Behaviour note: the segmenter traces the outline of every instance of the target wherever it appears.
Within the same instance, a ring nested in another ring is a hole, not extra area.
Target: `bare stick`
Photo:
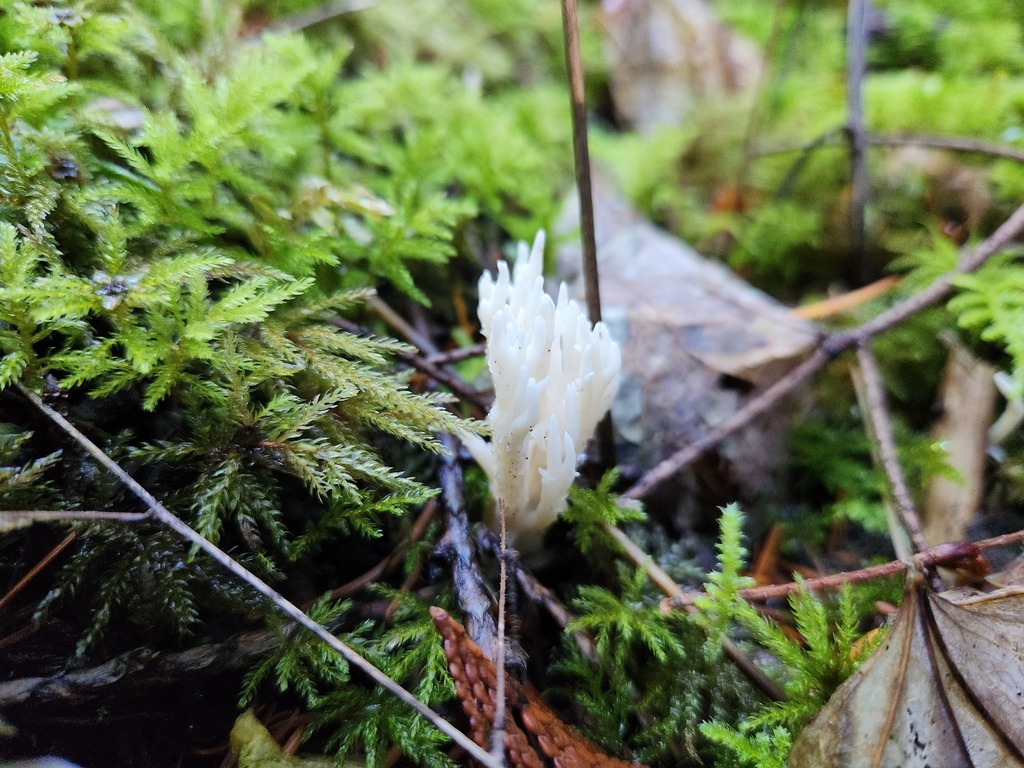
[[[367,586],[401,563],[410,545],[422,539],[436,512],[436,499],[431,499],[425,506],[413,524],[410,533],[394,547],[394,551],[375,565],[355,578],[333,590],[330,594],[331,600],[339,601],[347,598],[359,592]],[[304,608],[308,607],[315,601],[310,601]]]
[[[474,357],[482,356],[486,354],[486,344],[474,344],[474,345],[452,349],[448,351],[429,354],[426,358],[427,362],[436,365],[445,365],[457,362]]]
[[[66,522],[108,520],[122,522],[135,522],[148,519],[152,516],[147,512],[141,513],[126,513],[109,511],[59,510],[1,510],[0,515],[0,531],[8,526],[17,524],[22,521],[29,522]]]
[[[55,546],[24,575],[0,600],[0,608],[4,607],[10,601],[75,540],[77,536],[76,532],[71,532]]]
[[[520,562],[516,560],[513,570],[516,582],[530,600],[544,608],[555,622],[563,629],[576,618],[555,595],[552,591],[544,585]],[[476,541],[483,550],[497,554],[500,550],[500,539],[487,526],[478,526],[474,532]],[[585,632],[579,631],[573,633],[573,637],[584,656],[591,661],[597,661],[598,654],[594,643]]]
[[[980,154],[1024,163],[1024,151],[999,144],[961,137],[950,137],[901,133],[897,134],[888,134],[866,133],[866,143],[871,146],[893,147],[906,146],[918,146],[937,149],[941,149],[970,154]],[[840,133],[834,130],[826,133],[810,142],[788,143],[756,148],[752,151],[753,157],[765,157],[796,152],[804,153],[822,146],[837,146]]]
[[[963,153],[982,154],[998,158],[1024,162],[1024,151],[1001,145],[968,138],[905,134],[876,134],[872,133],[867,135],[867,142],[872,145],[881,146],[919,146],[940,149],[946,149]]]
[[[552,591],[538,581],[536,577],[523,567],[516,567],[515,572],[517,582],[525,595],[536,604],[542,606],[562,630],[577,618],[571,613]],[[573,638],[582,654],[588,661],[595,662],[600,658],[597,649],[589,635],[582,631],[577,631],[572,633]]]
[[[366,299],[366,304],[378,314],[392,330],[422,351],[429,354],[437,351],[435,346],[430,339],[417,331],[409,322],[378,296],[372,295]]]
[[[475,407],[482,414],[486,414],[489,406],[483,397],[466,384],[453,370],[440,367],[422,356],[407,352],[396,352],[397,357],[449,389],[459,398]],[[341,317],[329,320],[330,324],[354,335],[373,338],[374,334],[358,324]],[[403,319],[402,324],[412,335],[405,337],[408,341],[429,354],[436,349],[432,343],[413,329]],[[387,312],[399,317],[386,304],[380,302],[380,306],[387,307]]]
[[[945,543],[926,550],[908,559],[897,560],[860,569],[797,582],[738,590],[739,595],[750,602],[756,602],[784,598],[799,590],[822,591],[837,589],[848,583],[857,583],[900,574],[913,567],[924,569],[940,566],[956,567],[963,565],[970,567],[984,550],[1015,543],[1024,540],[1024,530],[975,542]],[[662,610],[673,610],[687,607],[705,595],[701,593],[687,593],[680,596],[664,599],[661,604]]]
[[[579,200],[583,270],[586,303],[591,324],[601,321],[601,306],[597,264],[594,216],[588,142],[584,76],[580,48],[578,11],[576,0],[561,0],[565,54],[570,87],[573,133],[574,158]]]
[[[824,367],[835,356],[825,352],[820,346],[811,356],[764,391],[703,436],[665,459],[650,470],[621,495],[627,499],[641,499],[719,443],[734,432],[745,426],[771,408],[784,397],[792,392]]]
[[[878,444],[879,459],[890,485],[897,513],[909,536],[915,553],[926,551],[927,546],[916,507],[910,493],[897,453],[893,431],[886,404],[884,390],[877,362],[868,342],[858,345],[857,354],[865,385],[867,412],[864,417],[869,420],[870,430]]]
[[[1010,243],[1024,228],[1024,205],[1022,205],[993,233],[972,251],[968,251],[954,270],[940,277],[923,290],[854,329],[825,336],[811,356],[700,439],[673,454],[654,467],[623,494],[624,498],[640,499],[726,438],[765,412],[812,377],[840,354],[891,328],[916,313],[945,299],[953,290],[953,278],[976,270],[995,254]]]
[[[490,755],[457,729],[399,685],[272,588],[194,530],[168,510],[140,484],[65,418],[40,400],[36,395],[19,383],[14,386],[43,413],[76,441],[99,463],[114,475],[145,504],[152,517],[204,552],[225,569],[268,599],[277,610],[315,635],[350,663],[411,708],[420,714],[483,764],[492,768],[503,768]]]
[[[868,181],[866,165],[866,153],[867,145],[863,111],[863,83],[865,71],[865,60],[867,20],[867,0],[849,0],[847,23],[847,120],[846,129],[849,141],[851,182],[852,189],[850,211],[851,247],[858,266],[858,280],[861,284],[867,280],[867,266],[865,216],[868,194]]]
[[[561,0],[565,54],[570,87],[573,134],[574,160],[579,200],[582,255],[582,271],[584,280],[585,298],[590,321],[594,325],[602,319],[596,244],[593,200],[588,142],[584,75],[580,46],[577,0]],[[616,461],[612,421],[609,412],[599,424],[596,437],[601,464],[607,468],[615,465]]]
[[[649,577],[669,599],[683,600],[686,595],[668,574],[655,563],[652,558],[633,542],[624,532],[612,525],[606,523],[605,530],[637,565],[645,569]],[[723,651],[745,676],[772,701],[787,701],[788,697],[777,684],[773,681],[745,654],[728,638],[723,638],[722,645]],[[694,605],[685,606],[681,601],[679,605],[689,614],[699,614],[700,610]]]

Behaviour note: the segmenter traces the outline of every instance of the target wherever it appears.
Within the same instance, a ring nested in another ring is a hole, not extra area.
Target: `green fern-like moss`
[[[376,291],[424,305],[449,294],[448,280],[436,280],[483,230],[495,244],[550,222],[569,168],[564,98],[549,86],[492,96],[473,89],[453,70],[406,59],[381,68],[361,48],[360,30],[340,22],[323,35],[278,33],[262,28],[303,9],[304,2],[81,2],[59,7],[17,2],[0,13],[0,507],[138,511],[138,503],[79,449],[46,425],[17,393],[18,385],[42,394],[180,517],[300,603],[346,581],[388,552],[407,525],[404,518],[436,494],[423,471],[424,457],[442,451],[436,434],[478,429],[457,415],[446,392],[414,391],[395,357],[412,349],[386,336],[341,329],[374,322],[364,303]],[[23,614],[48,631],[45,655],[76,667],[140,646],[161,650],[220,640],[266,608],[153,522],[75,524],[75,544],[26,600]],[[349,681],[337,660],[322,652],[292,668],[279,656],[260,664],[251,682],[273,667],[278,685],[317,711],[328,692],[337,697],[324,711],[324,743],[363,752],[375,766],[394,745],[425,765],[447,765],[443,738],[386,696]],[[416,602],[382,635],[364,628],[347,637],[390,673],[436,703],[451,694],[428,616]],[[4,533],[4,552],[25,551],[0,569],[8,587],[52,545],[53,531],[37,526]],[[397,659],[388,650],[401,645],[411,652]]]

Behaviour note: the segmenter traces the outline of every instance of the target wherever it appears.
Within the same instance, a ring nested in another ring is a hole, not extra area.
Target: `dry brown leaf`
[[[703,257],[685,243],[644,218],[596,167],[592,178],[603,319],[614,337],[620,341],[623,379],[612,408],[619,462],[648,468],[697,441],[770,387],[815,349],[821,334],[816,324],[791,316],[790,309],[750,285],[719,263]],[[804,389],[718,446],[712,465],[748,499],[780,499],[786,494],[782,482],[791,425],[808,400]],[[737,495],[724,488],[701,500],[690,473],[682,473],[662,487],[662,499],[673,500],[665,515],[677,515],[683,527],[691,525],[720,498]],[[558,250],[559,275],[570,284],[570,294],[581,299],[584,291],[579,271],[582,260],[578,239],[567,235],[579,231],[578,206],[573,197],[556,229],[567,236]]]
[[[522,685],[506,675],[507,710],[505,729],[505,742],[508,764],[516,768],[645,768],[609,756],[561,720],[555,712],[543,702],[532,687]],[[469,637],[464,628],[443,610],[435,607],[430,610],[444,642],[444,650],[457,693],[469,722],[472,739],[483,748],[488,748],[495,710],[497,671],[495,665]]]
[[[928,589],[920,573],[909,575],[904,599],[887,639],[836,693],[795,742],[788,764],[792,768],[892,768],[961,766],[1024,767],[1024,587],[1017,585],[986,593],[965,588],[937,594]]]

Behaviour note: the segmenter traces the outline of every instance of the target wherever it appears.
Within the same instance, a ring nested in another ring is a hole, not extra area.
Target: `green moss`
[[[435,434],[478,428],[452,414],[445,392],[413,392],[394,358],[406,345],[339,329],[367,319],[363,303],[376,290],[427,305],[450,288],[425,276],[448,267],[481,217],[497,239],[529,235],[551,219],[569,172],[566,99],[549,85],[498,93],[472,88],[452,67],[407,60],[380,67],[354,47],[344,23],[307,36],[264,31],[267,22],[289,21],[310,3],[196,2],[82,2],[60,9],[15,2],[0,12],[0,403],[12,437],[0,446],[0,505],[132,510],[135,502],[88,459],[73,455],[52,435],[27,439],[36,422],[12,391],[16,383],[47,395],[176,514],[300,602],[351,577],[374,556],[373,539],[402,535],[403,519],[436,493],[422,472],[423,457],[441,450]],[[222,637],[259,609],[252,599],[166,533],[145,522],[137,526],[81,525],[69,558],[35,607],[37,620],[56,627],[56,652],[85,664],[142,644],[162,648]],[[383,695],[354,684],[339,694],[365,725],[333,740],[339,748],[364,750],[374,766],[394,744],[425,764],[443,765],[442,737]],[[434,655],[409,655],[402,670],[381,650],[376,658],[394,676],[411,681],[428,664],[432,675],[419,683],[428,701],[449,695],[426,613],[363,645],[403,642]],[[322,653],[301,674],[278,673],[279,684],[306,695],[338,683]],[[524,47],[550,45],[536,29],[516,37]],[[30,528],[10,534],[29,544],[43,536]],[[525,5],[508,19],[507,35],[514,35]]]

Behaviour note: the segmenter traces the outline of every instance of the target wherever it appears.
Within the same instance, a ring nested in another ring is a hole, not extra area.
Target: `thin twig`
[[[849,366],[849,373],[868,439],[869,450],[873,464],[880,468],[884,466],[878,446],[879,442],[873,430],[874,426],[870,416],[873,410],[870,404],[866,381],[863,372],[856,362]],[[883,506],[891,543],[896,557],[902,559],[912,557],[917,550],[912,543],[908,530],[901,520],[890,494],[883,498]]]
[[[431,354],[437,351],[436,347],[430,339],[419,332],[403,317],[382,299],[378,296],[372,295],[366,298],[366,304],[378,314],[395,333],[427,354]]]
[[[590,169],[584,75],[580,47],[578,10],[576,0],[562,0],[561,4],[566,61],[570,91],[574,158],[579,200],[582,254],[582,264],[587,310],[592,324],[602,320],[596,249],[593,199]]]
[[[524,567],[516,567],[515,572],[517,582],[525,595],[533,602],[543,607],[560,628],[564,629],[577,618],[557,597],[552,591],[543,584]],[[589,661],[595,662],[599,659],[599,654],[593,641],[588,634],[582,631],[574,631],[572,636],[583,656]]]
[[[447,351],[430,354],[425,358],[427,362],[436,365],[447,365],[474,357],[482,356],[486,354],[486,345],[481,343],[465,347],[459,347]]]
[[[686,594],[664,570],[654,562],[652,557],[635,544],[624,532],[609,523],[604,529],[637,565],[645,569],[648,576],[669,599],[684,599]],[[745,654],[728,638],[723,638],[722,643],[723,651],[744,675],[772,701],[787,701],[788,698],[781,688],[773,681]],[[700,610],[694,605],[687,606],[680,602],[680,606],[690,614],[699,614]]]
[[[964,137],[950,137],[902,133],[890,134],[866,133],[865,137],[867,145],[886,147],[917,146],[973,154],[980,154],[1024,163],[1024,151],[1003,145]],[[810,142],[786,143],[756,148],[752,151],[752,155],[759,158],[796,152],[805,153],[822,146],[835,146],[839,144],[840,131],[833,129]]]
[[[100,520],[108,520],[120,522],[135,522],[147,519],[151,516],[148,512],[138,513],[127,513],[107,511],[81,510],[1,510],[0,515],[0,530],[19,521],[34,522],[70,522]]]
[[[422,356],[407,352],[396,352],[397,357],[449,389],[459,398],[475,407],[481,416],[487,413],[489,405],[484,398],[470,387],[453,371],[438,366]],[[367,329],[344,318],[331,318],[330,324],[355,335],[373,338],[373,334]],[[414,336],[406,336],[407,340],[418,339],[422,343],[415,345],[422,349],[428,350],[436,348],[406,324],[407,329]]]
[[[790,165],[778,186],[775,195],[776,199],[783,200],[789,198],[792,194],[797,181],[816,150],[831,143],[842,135],[842,129],[833,128],[826,131],[810,142],[797,148],[800,154]]]
[[[850,217],[851,245],[858,271],[858,281],[863,284],[867,279],[867,253],[865,215],[869,191],[866,164],[866,153],[867,145],[863,109],[863,88],[867,35],[867,0],[849,0],[847,23],[847,117],[846,130],[849,143],[851,184]]]
[[[418,355],[403,352],[398,354],[399,358],[449,389],[459,398],[475,407],[479,417],[485,416],[489,408],[489,403],[454,373],[450,373],[443,368],[437,366]]]
[[[38,631],[40,625],[30,622],[10,634],[0,638],[0,650],[17,643]],[[2,700],[0,700],[0,704],[3,704]]]
[[[331,600],[339,601],[356,594],[370,584],[378,580],[402,561],[409,546],[423,537],[435,514],[436,508],[436,501],[431,499],[424,507],[420,514],[414,522],[408,536],[396,545],[391,553],[372,567],[357,577],[333,590],[330,594]],[[314,602],[310,601],[302,607],[307,608]]]
[[[996,253],[1008,245],[1024,228],[1024,204],[1012,213],[997,230],[965,255],[955,269],[937,279],[925,289],[861,325],[848,331],[836,332],[825,336],[811,356],[698,440],[673,454],[651,469],[622,495],[628,499],[641,499],[730,435],[761,415],[816,374],[840,354],[895,326],[914,314],[945,299],[953,291],[953,278],[976,270]]]
[[[898,458],[892,426],[885,400],[885,393],[877,363],[869,342],[858,345],[857,355],[865,386],[868,412],[865,416],[870,422],[870,430],[878,444],[879,458],[883,469],[889,482],[897,513],[910,538],[915,554],[926,550],[927,546],[918,514]]]
[[[36,407],[77,442],[99,463],[109,471],[146,505],[153,518],[205,553],[224,568],[266,598],[278,611],[315,635],[347,661],[408,706],[420,714],[483,764],[495,768],[502,768],[489,755],[450,723],[418,700],[414,696],[326,629],[314,621],[295,605],[194,530],[168,510],[140,484],[64,417],[45,404],[33,393],[19,383],[14,386]]]
[[[78,536],[73,530],[69,533],[40,560],[0,599],[0,610],[8,603],[58,556],[69,547]]]
[[[904,572],[910,568],[927,569],[937,566],[951,567],[966,566],[969,570],[977,561],[981,552],[988,549],[1011,544],[1024,540],[1024,530],[975,542],[944,543],[928,549],[908,559],[903,559],[855,570],[797,582],[738,590],[738,595],[750,602],[757,602],[785,598],[798,591],[826,591],[840,588],[847,583],[858,583],[896,575]],[[685,608],[706,595],[702,593],[687,593],[661,601],[662,610],[673,610]]]
[[[591,325],[600,322],[602,318],[595,230],[594,210],[588,142],[584,71],[581,57],[577,0],[562,0],[561,4],[566,62],[570,89],[575,172],[577,183],[580,213],[580,232],[582,251],[582,270],[586,304]],[[609,412],[597,426],[596,439],[600,463],[605,469],[616,465],[613,424]]]
[[[938,149],[945,149],[964,153],[981,154],[999,158],[1013,160],[1019,162],[1024,162],[1024,151],[1001,145],[969,138],[906,134],[879,134],[869,133],[867,137],[867,142],[872,145],[881,146],[919,146]]]
[[[790,371],[771,386],[700,438],[666,458],[647,472],[621,495],[626,499],[636,500],[644,498],[664,482],[668,480],[734,432],[742,428],[767,411],[813,376],[836,356],[819,347],[809,358]]]
[[[544,608],[562,630],[577,618],[570,612],[551,590],[541,583],[533,573],[517,559],[513,564],[513,570],[517,583],[529,600]],[[500,540],[491,529],[485,526],[478,526],[474,532],[476,541],[483,551],[498,554],[500,550]],[[584,631],[573,632],[573,637],[584,657],[591,661],[596,661],[598,657],[597,649],[590,637]]]

